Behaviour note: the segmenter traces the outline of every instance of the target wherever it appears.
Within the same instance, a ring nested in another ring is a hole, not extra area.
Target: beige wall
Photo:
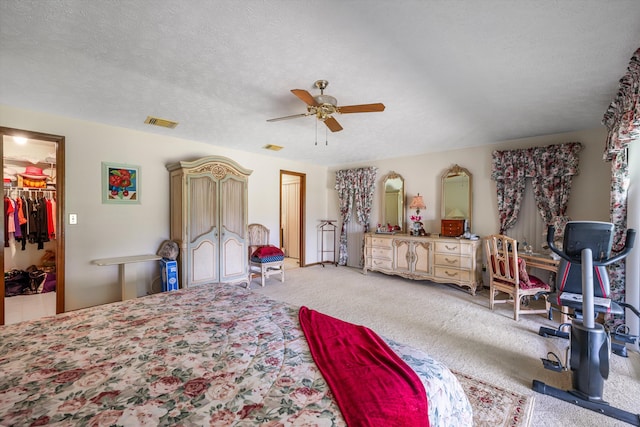
[[[249,222],[261,223],[275,231],[279,229],[279,174],[281,169],[307,174],[307,194],[314,196],[307,199],[306,238],[307,263],[314,263],[317,258],[317,240],[316,227],[318,220],[326,217],[326,168],[233,150],[157,134],[147,133],[4,106],[0,106],[0,125],[8,127],[65,136],[66,166],[66,213],[78,213],[78,225],[66,225],[66,309],[70,310],[120,300],[117,266],[95,266],[90,260],[111,257],[155,253],[161,242],[169,237],[169,174],[164,165],[180,160],[190,160],[209,155],[223,155],[254,171],[249,179]],[[101,180],[101,165],[102,161],[134,164],[141,166],[141,205],[103,205],[99,191]],[[156,263],[140,264],[138,295],[144,295],[154,279],[160,276]],[[278,244],[278,232],[271,232],[271,241]]]
[[[588,220],[609,221],[609,191],[610,173],[609,164],[602,160],[606,130],[602,127],[597,129],[501,142],[491,145],[459,150],[431,153],[420,156],[402,157],[330,168],[329,179],[335,180],[335,170],[366,166],[374,166],[378,168],[375,203],[372,210],[371,225],[375,226],[381,217],[381,178],[393,170],[405,178],[407,204],[416,193],[423,195],[427,208],[421,211],[427,232],[439,232],[440,226],[441,176],[443,172],[455,164],[466,168],[473,174],[473,213],[472,232],[482,236],[497,232],[499,227],[495,183],[490,179],[492,155],[493,150],[524,148],[569,142],[581,142],[584,147],[580,154],[580,174],[574,178],[572,192],[568,207],[568,215],[575,220]],[[337,196],[334,192],[329,194],[329,212],[334,212],[333,216],[338,215]],[[412,212],[407,209],[405,221]]]
[[[473,231],[483,236],[498,230],[495,186],[489,177],[491,168],[491,152],[495,149],[508,149],[575,141],[583,143],[585,147],[581,154],[581,174],[576,177],[568,214],[575,219],[608,220],[609,165],[601,161],[604,133],[602,129],[510,141],[489,146],[406,157],[328,168],[279,159],[277,155],[262,156],[172,137],[170,130],[155,134],[131,130],[4,106],[0,106],[0,125],[9,127],[66,136],[66,213],[78,213],[78,225],[66,225],[66,270],[67,310],[75,309],[118,300],[120,293],[117,283],[117,267],[101,267],[90,264],[93,259],[155,252],[162,241],[168,238],[169,226],[168,174],[165,164],[210,155],[228,156],[253,172],[249,180],[249,222],[263,223],[273,231],[279,228],[279,173],[281,169],[307,174],[306,258],[308,264],[318,260],[317,224],[320,219],[339,218],[335,185],[335,170],[359,166],[378,166],[378,178],[393,170],[405,177],[407,198],[420,191],[428,207],[422,212],[427,231],[439,231],[440,177],[444,170],[456,163],[470,170],[474,177]],[[102,205],[99,192],[102,161],[127,163],[141,166],[141,205]],[[141,267],[141,279],[138,294],[143,295],[159,273],[156,265],[149,263]],[[371,224],[378,222],[382,191],[378,183]],[[278,232],[271,234],[272,243],[277,243]]]

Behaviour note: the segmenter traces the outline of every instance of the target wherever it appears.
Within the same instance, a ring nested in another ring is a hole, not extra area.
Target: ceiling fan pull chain
[[[315,122],[315,144],[317,147],[317,132],[318,128],[317,130],[318,125],[317,124],[317,119]]]
[[[328,129],[329,128],[325,127],[325,145],[328,146]]]

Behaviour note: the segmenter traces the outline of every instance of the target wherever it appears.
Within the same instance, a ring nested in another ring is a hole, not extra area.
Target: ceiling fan
[[[292,119],[300,117],[315,116],[327,126],[327,128],[333,132],[341,131],[343,128],[332,115],[335,113],[345,114],[352,113],[377,112],[384,111],[385,107],[382,103],[365,104],[345,106],[338,106],[336,98],[332,96],[324,94],[324,90],[328,85],[328,80],[318,80],[313,85],[320,90],[320,95],[312,96],[307,90],[301,89],[292,89],[291,92],[300,99],[307,104],[307,112],[293,115],[266,120],[270,122]]]

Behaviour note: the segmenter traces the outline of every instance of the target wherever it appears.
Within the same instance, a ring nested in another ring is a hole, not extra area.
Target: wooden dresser
[[[481,244],[479,239],[475,241],[462,239],[439,237],[425,237],[402,234],[389,235],[385,234],[367,233],[365,237],[365,264],[363,270],[364,275],[369,271],[377,271],[387,274],[396,275],[415,280],[429,280],[434,282],[455,284],[459,286],[469,288],[471,294],[475,295],[476,290],[482,286],[481,279]]]

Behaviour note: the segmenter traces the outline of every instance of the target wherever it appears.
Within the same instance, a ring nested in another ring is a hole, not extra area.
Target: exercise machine
[[[572,262],[562,257],[556,276],[554,300],[561,307],[571,306],[575,318],[582,320],[582,305],[577,295],[582,295],[582,272],[580,260],[575,257]],[[610,295],[610,284],[606,266],[593,264],[593,286],[595,309],[596,315],[601,312],[614,315],[622,315],[625,308],[640,318],[640,312],[630,304],[618,302],[612,306],[608,304]],[[640,338],[638,335],[632,335],[626,325],[622,324],[610,330],[612,353],[622,357],[628,357],[627,344],[635,345]],[[562,323],[555,329],[540,326],[539,335],[546,337],[557,337],[566,339],[570,337],[569,330],[572,323]],[[610,254],[609,243],[607,239],[605,251],[599,257],[609,258]],[[610,236],[609,231],[613,225],[609,223],[601,223],[605,229],[605,237]],[[560,311],[553,307],[549,314],[549,319],[553,318],[552,311]],[[560,301],[556,298],[560,295],[564,296]],[[607,264],[617,261],[616,257],[613,261],[609,260]],[[574,301],[568,299],[572,294]],[[603,300],[608,306],[602,306]],[[572,229],[577,226],[572,225]]]
[[[568,274],[571,267],[580,266],[581,276],[579,289],[574,281],[566,281],[564,288],[557,288],[557,293],[549,296],[550,301],[573,310],[575,314],[566,332],[561,331],[569,336],[570,344],[568,358],[564,366],[556,355],[554,359],[542,359],[544,367],[556,371],[561,371],[570,368],[572,372],[572,390],[567,391],[556,388],[537,380],[533,380],[533,390],[609,416],[636,426],[640,426],[640,415],[610,406],[603,398],[604,381],[609,375],[609,359],[611,351],[611,338],[609,332],[601,324],[594,322],[598,313],[624,314],[622,306],[609,298],[609,282],[605,267],[626,257],[633,247],[636,231],[632,229],[628,230],[624,249],[615,256],[611,256],[614,229],[613,224],[600,222],[572,221],[566,224],[562,252],[553,243],[554,227],[550,226],[548,230],[547,241],[551,250],[563,259],[557,276]],[[563,278],[559,277],[558,282],[562,283]],[[557,333],[548,335],[563,336]]]

